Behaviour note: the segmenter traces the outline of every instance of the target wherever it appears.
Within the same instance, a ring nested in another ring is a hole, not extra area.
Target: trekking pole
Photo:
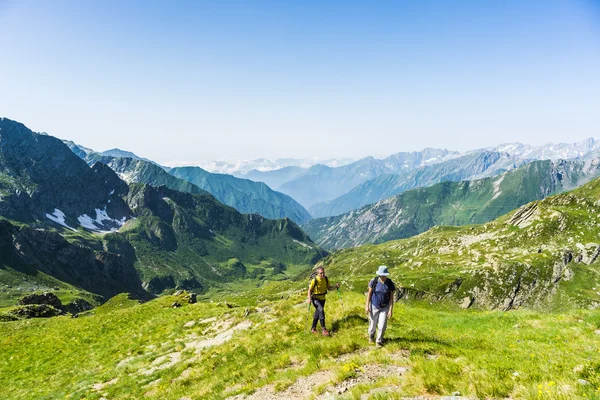
[[[341,293],[339,287],[337,288],[337,292],[339,296],[342,307],[343,315],[345,314],[344,307],[344,305]]]
[[[308,303],[307,306],[307,324],[309,332],[310,332],[311,328],[310,313],[310,303]]]

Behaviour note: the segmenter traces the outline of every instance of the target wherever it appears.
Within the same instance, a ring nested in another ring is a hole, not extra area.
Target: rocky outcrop
[[[70,313],[75,315],[76,314],[87,311],[93,309],[93,305],[87,301],[83,299],[75,299],[75,300],[65,305],[64,308]]]
[[[13,319],[18,319],[41,318],[48,318],[67,314],[62,309],[58,309],[50,305],[46,304],[31,304],[9,311],[8,313],[9,319],[12,315]]]
[[[80,244],[71,243],[56,232],[26,227],[17,227],[6,221],[0,221],[0,259],[4,265],[9,266],[17,271],[32,275],[37,271],[41,271],[62,281],[96,294],[108,298],[120,293],[128,292],[139,298],[145,298],[149,295],[142,289],[141,282],[133,265],[133,261],[120,255],[103,251],[98,251]]]
[[[19,301],[16,305],[25,305],[36,304],[40,305],[42,304],[49,305],[57,309],[62,309],[63,307],[62,303],[58,297],[52,293],[46,292],[40,294],[34,294],[26,296]]]

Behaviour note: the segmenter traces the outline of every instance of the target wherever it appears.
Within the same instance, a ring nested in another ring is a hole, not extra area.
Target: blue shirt
[[[373,289],[373,293],[371,299],[371,304],[376,308],[383,308],[387,307],[390,303],[391,295],[396,289],[395,285],[391,279],[387,278],[383,284],[378,277],[372,279],[369,283],[369,287]]]

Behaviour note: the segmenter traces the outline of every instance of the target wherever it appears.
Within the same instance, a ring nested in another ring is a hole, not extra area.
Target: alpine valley
[[[306,165],[300,160],[276,160],[277,170],[236,170],[236,176],[209,172],[197,166],[169,168],[119,148],[101,152],[45,134],[35,133],[19,122],[1,117],[0,121],[0,399],[255,399],[451,399],[501,398],[546,399],[598,398],[600,390],[600,162],[596,141],[535,147],[512,143],[465,153],[436,149],[398,153],[381,160],[370,157],[355,162]],[[368,344],[365,294],[367,283],[381,264],[387,266],[398,289],[383,348]],[[321,265],[333,285],[327,296],[326,319],[331,336],[315,335],[309,331],[313,309],[306,305],[308,276]]]

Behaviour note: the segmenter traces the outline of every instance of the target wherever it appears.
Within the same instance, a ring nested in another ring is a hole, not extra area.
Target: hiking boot
[[[375,342],[375,337],[371,335],[369,337],[369,343],[371,343],[371,344]]]
[[[377,347],[382,347],[383,345],[383,341],[377,341],[376,344]]]
[[[323,329],[322,331],[322,335],[325,336],[329,336],[330,334],[328,330],[327,329]]]
[[[318,334],[318,332],[315,328],[311,328],[311,333],[316,334]]]

